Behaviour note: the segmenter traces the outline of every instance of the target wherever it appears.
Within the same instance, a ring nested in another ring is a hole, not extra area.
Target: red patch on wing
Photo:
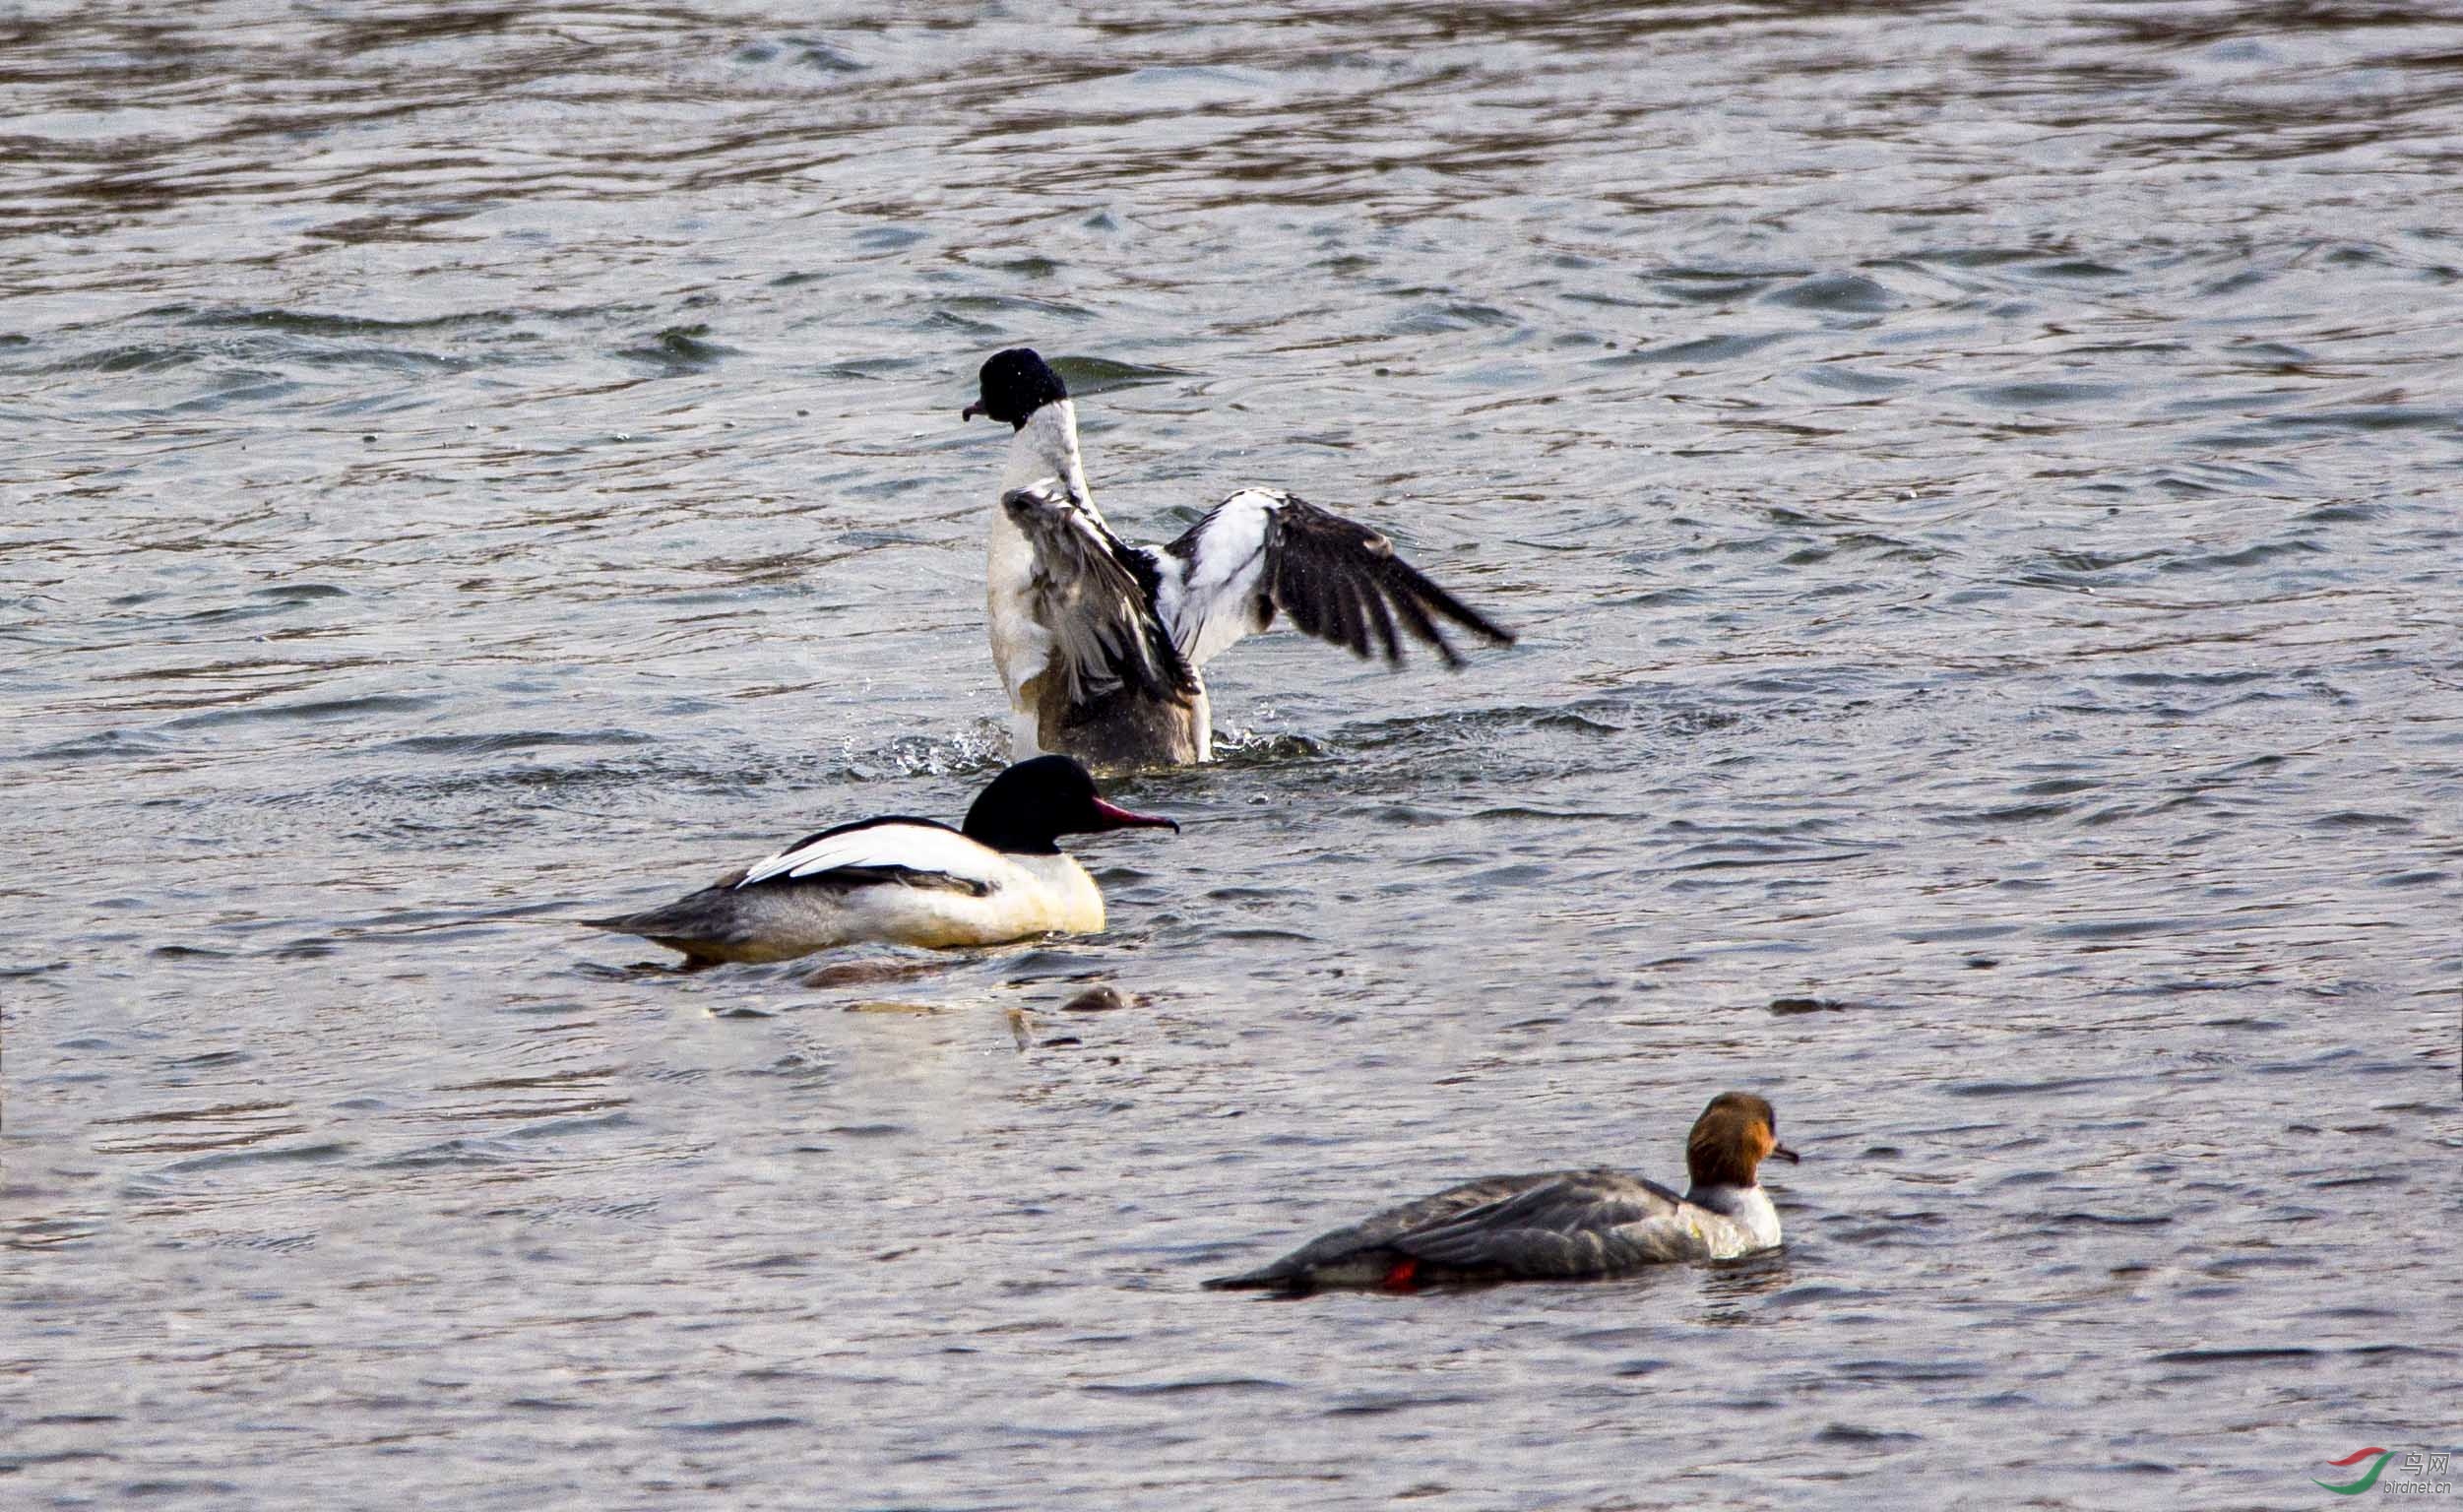
[[[1380,1285],[1386,1290],[1399,1291],[1413,1290],[1415,1278],[1419,1269],[1419,1260],[1408,1256],[1400,1259],[1390,1266]]]

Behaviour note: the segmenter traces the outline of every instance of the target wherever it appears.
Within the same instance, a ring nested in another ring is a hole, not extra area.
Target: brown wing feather
[[[1073,682],[1070,703],[1086,705],[1123,685],[1160,698],[1193,695],[1197,683],[1154,610],[1156,568],[1147,553],[1123,543],[1065,496],[1039,485],[1004,494],[1003,508],[1035,546],[1038,564],[1039,621],[1051,633],[1065,673]]]

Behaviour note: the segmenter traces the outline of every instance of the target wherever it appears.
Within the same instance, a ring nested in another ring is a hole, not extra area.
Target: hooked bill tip
[[[1166,827],[1178,834],[1180,828],[1176,821],[1167,817],[1141,814],[1120,807],[1098,797],[1094,802],[1095,811],[1116,828],[1129,827]]]

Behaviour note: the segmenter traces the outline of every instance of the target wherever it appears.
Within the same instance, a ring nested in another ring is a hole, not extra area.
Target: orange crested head
[[[1759,1164],[1774,1156],[1796,1163],[1800,1156],[1777,1141],[1774,1110],[1768,1101],[1757,1095],[1733,1091],[1715,1097],[1695,1122],[1687,1140],[1688,1177],[1696,1187],[1749,1187],[1756,1184]]]

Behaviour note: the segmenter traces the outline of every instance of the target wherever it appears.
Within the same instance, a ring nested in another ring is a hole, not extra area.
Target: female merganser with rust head
[[[1655,1263],[1728,1259],[1779,1245],[1782,1231],[1777,1211],[1756,1178],[1765,1158],[1800,1159],[1777,1141],[1772,1105],[1758,1095],[1728,1091],[1712,1101],[1691,1128],[1686,1146],[1690,1187],[1683,1197],[1648,1180],[1606,1169],[1487,1177],[1392,1209],[1329,1233],[1257,1271],[1205,1282],[1208,1289],[1306,1292],[1322,1287],[1408,1289],[1430,1282],[1600,1278],[1625,1275]]]
[[[1100,932],[1106,922],[1101,893],[1082,865],[1056,848],[1056,837],[1137,827],[1179,827],[1170,819],[1134,813],[1104,801],[1087,770],[1065,756],[1047,756],[1007,767],[976,799],[959,830],[928,819],[895,816],[865,819],[819,832],[673,903],[632,914],[583,921],[594,927],[642,936],[686,955],[688,966],[783,961],[839,945],[877,941],[931,948],[995,944],[1042,934]]]
[[[962,412],[1011,423],[1014,429],[989,540],[988,623],[994,658],[1012,705],[1014,753],[1065,752],[1105,766],[1200,762],[1210,758],[1210,711],[1200,672],[1210,659],[1284,613],[1298,628],[1367,658],[1373,644],[1393,665],[1403,661],[1400,631],[1432,646],[1450,667],[1464,664],[1437,622],[1441,617],[1501,645],[1515,637],[1398,558],[1386,536],[1285,492],[1251,488],[1231,494],[1176,540],[1158,550],[1126,544],[1111,534],[1094,503],[1081,461],[1073,405],[1059,376],[1031,348],[997,352],[980,368],[979,400]]]

